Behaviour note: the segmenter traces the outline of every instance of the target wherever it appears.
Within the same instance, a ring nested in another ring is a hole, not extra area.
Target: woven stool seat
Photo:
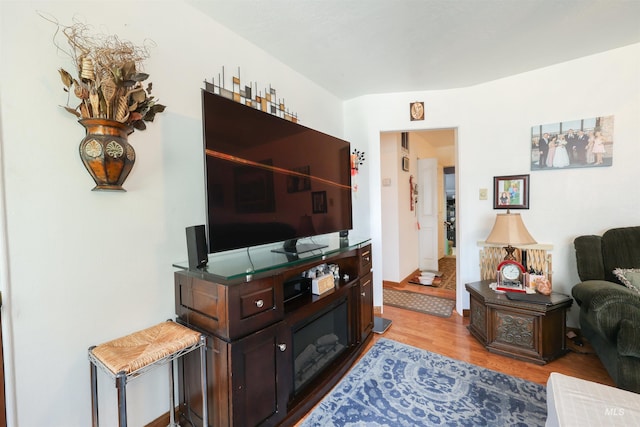
[[[92,396],[92,427],[99,427],[97,373],[96,367],[100,367],[108,375],[114,379],[118,395],[118,409],[119,427],[127,427],[126,394],[126,385],[128,381],[143,374],[148,370],[163,364],[169,364],[169,378],[170,422],[169,427],[181,427],[175,421],[174,384],[174,361],[196,349],[200,349],[201,369],[201,388],[203,404],[203,419],[208,420],[207,400],[206,345],[206,337],[201,333],[172,321],[167,321],[156,325],[104,343],[97,346],[90,347],[88,354],[89,358]]]
[[[92,349],[93,356],[98,360],[115,375],[121,372],[130,374],[171,355],[193,346],[199,344],[201,335],[200,333],[174,322],[164,322],[157,325],[99,345]]]

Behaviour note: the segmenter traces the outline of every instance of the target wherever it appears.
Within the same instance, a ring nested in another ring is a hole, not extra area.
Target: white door
[[[419,225],[419,268],[422,270],[438,270],[438,237],[439,233],[438,222],[438,199],[437,176],[437,159],[432,158],[418,160],[418,201],[417,205]]]

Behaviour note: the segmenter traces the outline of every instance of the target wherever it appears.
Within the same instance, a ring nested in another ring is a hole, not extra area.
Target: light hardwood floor
[[[614,385],[602,364],[595,354],[584,354],[573,351],[545,365],[538,365],[491,353],[484,348],[467,330],[469,319],[454,312],[448,319],[388,306],[384,306],[381,317],[392,320],[392,325],[383,335],[375,334],[370,346],[381,337],[387,338],[497,371],[545,385],[551,372],[556,372],[608,385]],[[424,286],[402,283],[385,282],[384,287],[403,290],[408,290],[446,298],[455,299],[455,292]],[[588,346],[576,349],[580,351],[589,351]]]

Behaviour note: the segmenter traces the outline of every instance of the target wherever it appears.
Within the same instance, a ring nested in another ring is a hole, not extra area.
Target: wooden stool
[[[203,401],[203,420],[208,420],[206,360],[206,339],[204,335],[172,321],[167,321],[157,325],[99,345],[90,347],[88,352],[89,356],[92,396],[92,426],[98,427],[98,411],[97,366],[99,366],[114,380],[118,395],[119,427],[127,427],[126,400],[126,383],[130,380],[141,375],[152,368],[169,362],[170,378],[170,427],[179,427],[175,420],[174,385],[174,360],[200,347],[201,367],[201,381]]]

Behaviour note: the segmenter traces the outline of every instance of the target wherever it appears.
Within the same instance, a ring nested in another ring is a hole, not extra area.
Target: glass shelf
[[[338,234],[328,234],[300,240],[301,245],[307,243],[325,245],[323,248],[295,255],[273,252],[282,248],[282,242],[274,244],[266,245],[238,250],[209,254],[207,266],[203,269],[194,270],[202,273],[212,275],[224,280],[232,280],[267,272],[281,268],[288,268],[315,260],[321,261],[326,257],[349,251],[370,244],[370,238],[359,237],[350,235],[346,238],[340,238]],[[175,268],[189,270],[188,260],[172,264]]]

